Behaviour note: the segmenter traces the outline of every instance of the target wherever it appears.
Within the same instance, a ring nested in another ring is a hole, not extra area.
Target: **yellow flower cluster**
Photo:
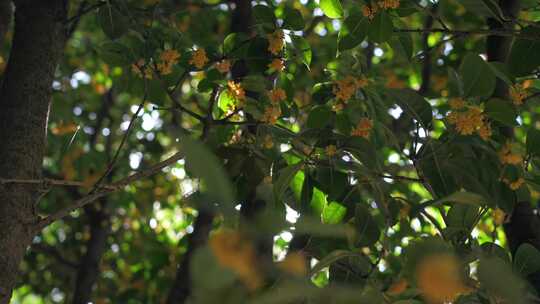
[[[279,105],[271,105],[273,106],[268,106],[265,110],[262,120],[266,123],[271,124],[275,124],[281,115],[281,109]]]
[[[366,139],[368,139],[373,126],[373,121],[368,118],[364,117],[365,118],[361,118],[357,125],[355,129],[352,130],[351,135],[353,136],[357,136],[362,137]]]
[[[499,208],[497,208],[493,210],[493,220],[496,225],[499,226],[503,224],[505,220],[506,216],[505,212]]]
[[[277,59],[273,59],[271,63],[268,66],[268,68],[274,71],[279,72],[283,71],[285,67],[284,65],[284,61],[282,59],[276,58]]]
[[[382,1],[378,1],[377,3],[380,8],[385,9],[395,9],[399,7],[400,5],[400,1],[398,0],[384,0]]]
[[[446,303],[454,301],[460,295],[471,291],[463,282],[460,272],[460,264],[457,258],[449,254],[433,254],[423,259],[418,265],[416,269],[416,280],[423,297],[430,303]]]
[[[228,94],[233,98],[240,102],[241,102],[245,101],[245,92],[240,83],[237,83],[233,81],[228,81],[227,85],[228,89]]]
[[[367,6],[369,5],[364,5],[362,8],[362,14],[369,19],[372,20],[375,16],[379,9],[385,10],[390,9],[395,9],[399,7],[400,5],[400,1],[398,0],[381,0],[374,4]]]
[[[278,55],[280,53],[284,46],[284,37],[285,39],[284,32],[280,29],[279,29],[274,32],[270,34],[267,34],[267,38],[269,43],[268,50],[269,51],[274,55]]]
[[[136,75],[142,78],[151,79],[153,78],[153,75],[152,70],[150,66],[146,64],[145,60],[141,58],[136,63],[132,64],[131,69],[132,67],[132,72]]]
[[[337,153],[337,147],[334,145],[329,145],[325,147],[325,152],[328,157],[332,157],[336,155]]]
[[[277,89],[273,89],[268,92],[268,96],[272,103],[276,105],[287,98],[286,93],[283,89],[279,88],[275,88]]]
[[[263,143],[264,148],[268,149],[272,149],[274,147],[274,143],[272,137],[270,135],[266,135],[264,138]]]
[[[212,235],[209,241],[209,246],[221,266],[228,268],[235,272],[243,282],[249,289],[254,290],[263,285],[263,281],[257,267],[257,259],[255,249],[251,242],[243,238],[243,237],[239,232],[230,230],[222,230]]]
[[[338,100],[346,101],[350,99],[355,93],[358,89],[363,88],[368,85],[368,81],[365,77],[357,78],[349,75],[343,79],[335,81],[335,84],[333,88],[333,92]]]
[[[526,90],[523,86],[519,84],[514,84],[516,85],[511,86],[509,90],[509,94],[513,104],[518,106],[522,104],[527,97],[528,96],[528,92]]]
[[[511,190],[515,190],[519,189],[524,183],[526,181],[521,177],[520,176],[517,180],[513,181],[511,181],[505,178],[503,178],[503,182],[508,185]]]
[[[219,62],[215,64],[216,68],[219,72],[224,74],[229,72],[231,67],[231,63],[230,60],[224,59]]]
[[[306,257],[302,253],[298,252],[292,252],[287,255],[286,258],[277,265],[282,271],[296,276],[304,276],[308,273]]]
[[[180,54],[175,50],[166,50],[161,53],[160,57],[160,61],[157,65],[157,69],[161,75],[167,75],[172,73],[172,69],[174,65],[178,63],[178,59],[180,58]]]
[[[404,279],[401,279],[391,285],[387,291],[388,294],[393,296],[398,295],[402,293],[406,290],[408,286],[408,282]]]
[[[203,48],[199,48],[193,52],[192,57],[188,63],[193,65],[199,69],[203,68],[205,65],[209,60],[207,56],[206,52]]]
[[[506,143],[501,149],[498,153],[499,158],[501,163],[504,164],[515,165],[519,165],[523,162],[523,158],[520,154],[516,153],[513,153],[512,148],[512,144],[510,143]]]
[[[462,135],[470,135],[476,132],[483,140],[487,140],[492,134],[491,126],[482,112],[481,108],[474,106],[467,106],[464,100],[458,98],[450,100],[449,104],[452,110],[447,116],[447,119],[450,124],[455,126],[457,132]]]

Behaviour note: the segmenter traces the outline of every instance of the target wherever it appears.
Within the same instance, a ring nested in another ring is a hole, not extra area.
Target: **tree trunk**
[[[3,145],[0,149],[0,177],[10,179],[40,179],[45,145],[47,120],[52,90],[52,83],[55,70],[62,53],[65,40],[64,22],[66,14],[66,2],[61,0],[34,1],[22,0],[15,3],[15,31],[12,48],[0,92],[0,141]],[[35,234],[31,227],[37,216],[34,211],[34,205],[38,196],[38,189],[34,186],[15,184],[0,185],[0,267],[2,274],[0,278],[0,304],[8,303],[17,281],[18,268],[26,250]]]

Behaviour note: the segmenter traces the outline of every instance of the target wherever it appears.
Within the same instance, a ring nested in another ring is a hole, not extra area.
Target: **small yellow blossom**
[[[231,67],[231,64],[230,60],[224,59],[219,62],[215,64],[216,68],[219,72],[224,74],[229,72]]]
[[[208,242],[211,250],[217,259],[218,263],[222,266],[230,269],[236,273],[242,281],[249,289],[254,290],[262,286],[263,284],[263,280],[257,267],[258,264],[255,249],[251,242],[245,239],[239,232],[230,230],[222,230],[212,235]]]
[[[264,148],[268,149],[272,149],[274,147],[274,143],[272,137],[270,135],[266,135],[264,138],[263,143]]]
[[[362,12],[363,16],[368,18],[369,20],[373,20],[377,12],[377,6],[373,5],[373,6],[364,5],[362,8]]]
[[[464,285],[460,272],[460,264],[457,258],[449,254],[433,254],[424,258],[418,265],[416,269],[416,281],[423,297],[430,303],[445,303],[454,301],[460,295],[469,292],[469,288]]]
[[[157,69],[161,75],[167,75],[172,73],[172,69],[174,65],[178,63],[178,59],[180,58],[180,54],[175,50],[166,50],[161,53],[160,57],[160,61],[157,65]]]
[[[345,107],[345,103],[343,102],[337,102],[332,105],[332,111],[336,112],[337,113],[342,112]]]
[[[399,7],[400,5],[400,1],[398,0],[381,0],[383,1],[378,1],[378,6],[382,9],[395,9]]]
[[[452,125],[454,125],[457,132],[462,135],[470,135],[477,132],[482,139],[486,140],[490,137],[492,132],[491,127],[484,114],[481,108],[474,106],[467,106],[464,101],[457,99],[452,99],[449,103],[454,110],[447,114],[447,121]]]
[[[357,79],[352,76],[348,76],[343,79],[339,80],[336,81],[336,83],[333,88],[333,92],[337,99],[339,100],[346,101],[350,99],[355,93],[358,88],[358,83]]]
[[[527,98],[528,94],[524,87],[523,86],[519,84],[514,84],[516,85],[511,86],[509,90],[509,94],[513,103],[513,104],[518,106],[524,103],[525,98]]]
[[[188,63],[193,65],[199,69],[203,68],[209,60],[207,56],[206,52],[203,48],[199,48],[193,52],[192,57]]]
[[[521,177],[514,181],[511,181],[505,178],[502,179],[504,183],[508,185],[511,190],[517,190],[524,184],[525,180]]]
[[[325,151],[327,156],[330,157],[332,157],[336,155],[337,153],[337,147],[334,145],[329,145],[325,147]]]
[[[284,32],[280,29],[279,29],[274,32],[270,34],[267,34],[267,38],[269,43],[268,50],[269,51],[274,55],[278,55],[280,53],[284,46],[284,37],[285,39]]]
[[[517,153],[513,153],[512,148],[512,144],[510,143],[506,143],[501,149],[498,153],[499,158],[502,164],[518,165],[522,163],[523,159],[521,155]]]
[[[493,220],[495,224],[495,225],[499,226],[503,224],[505,220],[506,216],[505,212],[499,208],[497,208],[493,210]]]
[[[268,96],[272,103],[275,104],[279,104],[279,103],[287,98],[286,93],[283,89],[279,88],[275,88],[277,89],[273,89],[268,92]]]
[[[356,85],[357,89],[361,88],[365,88],[369,83],[369,80],[364,76],[359,77],[361,78],[356,79]]]
[[[398,295],[402,293],[407,289],[408,285],[407,281],[405,279],[401,279],[391,285],[387,291],[388,294],[393,296]]]
[[[464,100],[461,98],[452,98],[449,102],[449,104],[450,108],[454,110],[458,110],[464,108],[466,104]]]
[[[306,257],[301,253],[297,252],[293,252],[288,254],[284,260],[278,263],[278,267],[284,272],[297,276],[304,276],[308,273]]]
[[[368,139],[372,128],[373,126],[373,121],[368,118],[363,117],[365,118],[361,118],[356,127],[351,133],[352,136],[356,136],[363,137],[363,138]]]
[[[283,71],[285,67],[284,65],[284,61],[282,59],[276,58],[277,59],[273,59],[271,63],[268,66],[268,68],[274,71],[279,72]]]
[[[52,134],[60,136],[74,133],[80,127],[74,123],[70,123],[66,124],[62,122],[61,123],[52,128],[51,131]]]
[[[263,116],[262,121],[272,125],[275,124],[281,115],[281,109],[279,105],[275,106],[268,106],[265,110],[265,112]]]
[[[272,176],[265,176],[263,180],[263,183],[266,184],[272,184]]]
[[[237,83],[233,81],[228,81],[228,84],[227,82],[229,96],[230,96],[240,102],[246,101],[245,100],[245,92],[240,83]]]
[[[142,78],[151,79],[153,78],[152,70],[150,66],[146,65],[145,60],[141,58],[136,63],[132,64],[131,68],[133,73]]]

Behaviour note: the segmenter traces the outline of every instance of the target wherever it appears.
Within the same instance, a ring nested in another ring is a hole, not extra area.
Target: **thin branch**
[[[0,178],[0,185],[17,184],[43,185],[44,188],[48,188],[52,186],[63,187],[85,187],[89,186],[84,183],[84,182],[65,180],[51,179],[47,178],[41,179],[26,180],[20,179],[8,179]],[[108,185],[101,185],[98,189],[107,189],[112,188]]]
[[[76,14],[70,18],[65,21],[65,25],[75,24],[79,22],[80,18],[96,9],[97,9],[107,4],[107,1],[102,1],[95,4],[87,7],[87,1],[83,1],[80,6]]]
[[[124,187],[137,181],[156,174],[160,172],[163,168],[168,167],[184,157],[184,152],[178,152],[165,160],[156,164],[149,168],[138,172],[106,186],[99,186],[104,190],[92,193],[76,201],[71,205],[56,212],[46,217],[41,219],[36,223],[33,224],[33,229],[37,232],[41,230],[50,224],[69,215],[70,213],[95,201],[100,198],[115,192],[117,192],[124,188]]]
[[[95,184],[90,192],[91,193],[95,192],[98,187],[100,186],[103,181],[112,171],[118,159],[122,149],[124,146],[127,139],[131,133],[135,122],[143,108],[147,98],[148,93],[148,89],[147,82],[145,81],[144,95],[141,102],[138,106],[137,110],[132,116],[127,129],[112,159],[109,163],[105,172],[99,179]]]
[[[480,29],[466,30],[449,30],[442,28],[434,28],[430,29],[426,28],[402,28],[392,30],[397,33],[443,33],[455,35],[481,35],[504,36],[508,36],[513,37],[519,35],[521,39],[539,40],[540,36],[536,35],[524,35],[521,31],[509,30]]]
[[[33,251],[48,255],[55,259],[56,260],[60,263],[73,269],[77,269],[78,265],[76,262],[71,261],[67,259],[60,253],[56,247],[50,246],[43,243],[35,243],[30,247]]]
[[[418,2],[414,1],[413,1],[416,6],[421,9],[428,14],[442,26],[444,30],[449,30],[449,28],[444,22],[441,17],[437,14],[436,9],[437,6],[435,5],[432,6],[432,8],[428,8],[421,5]]]

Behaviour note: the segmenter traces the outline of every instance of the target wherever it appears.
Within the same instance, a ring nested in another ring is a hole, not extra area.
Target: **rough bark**
[[[12,48],[0,92],[0,141],[3,145],[0,149],[0,176],[4,178],[21,179],[40,179],[42,163],[45,147],[46,127],[52,89],[51,85],[57,64],[61,56],[65,40],[63,21],[66,15],[66,3],[61,0],[50,0],[46,1],[16,1],[15,22],[15,30]],[[28,225],[35,220],[34,204],[37,198],[37,190],[35,186],[13,184],[0,186],[0,268],[3,272],[0,276],[0,304],[8,303],[17,279],[18,268],[26,249],[30,244],[35,232]]]
[[[0,47],[2,47],[5,37],[6,34],[10,26],[12,17],[12,5],[11,0],[0,0]]]

